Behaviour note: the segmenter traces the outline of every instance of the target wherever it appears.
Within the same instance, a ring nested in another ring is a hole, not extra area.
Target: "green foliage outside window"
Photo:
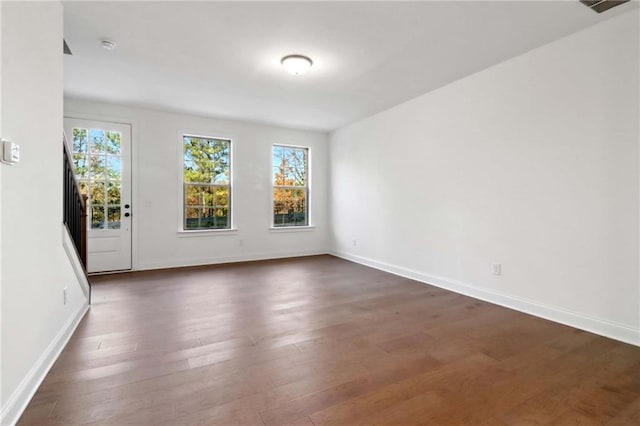
[[[184,176],[184,229],[188,230],[207,229],[225,229],[230,227],[230,140],[189,136],[183,136],[184,149]]]
[[[73,128],[72,132],[73,142],[73,155],[74,171],[82,193],[88,196],[89,226],[93,229],[120,229],[121,177],[121,133],[116,131],[106,131],[98,129]]]
[[[292,226],[305,226],[309,224],[308,213],[308,149],[304,148],[274,145],[273,150],[273,222],[275,227]]]

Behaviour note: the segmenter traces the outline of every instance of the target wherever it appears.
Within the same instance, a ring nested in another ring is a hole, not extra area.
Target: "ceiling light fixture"
[[[282,58],[281,63],[284,68],[288,72],[293,75],[300,75],[306,73],[310,69],[314,62],[309,58],[305,56],[301,55],[289,55]]]
[[[101,46],[105,49],[110,51],[115,49],[117,45],[117,43],[111,40],[102,40],[101,42]]]

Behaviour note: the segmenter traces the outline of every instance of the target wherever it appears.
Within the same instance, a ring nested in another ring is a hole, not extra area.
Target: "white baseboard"
[[[57,359],[80,322],[88,310],[88,305],[85,301],[68,320],[55,337],[9,398],[0,413],[0,424],[4,426],[7,425],[15,425],[26,408],[36,391]]]
[[[174,259],[163,261],[145,263],[141,262],[136,270],[148,270],[183,267],[208,265],[239,262],[252,261],[267,260],[296,257],[301,257],[328,254],[328,250],[297,250],[293,251],[284,251],[276,252],[272,251],[266,252],[249,253],[236,256],[225,256],[194,259]]]
[[[66,226],[63,223],[62,228],[62,240],[64,249],[68,257],[73,270],[83,292],[88,300],[90,293],[90,285],[88,281],[71,236]]]
[[[397,275],[445,289],[461,294],[509,308],[546,319],[634,345],[640,346],[640,330],[626,325],[590,316],[555,306],[548,305],[535,301],[497,292],[448,278],[429,274],[344,252],[330,251],[332,255],[357,263]]]

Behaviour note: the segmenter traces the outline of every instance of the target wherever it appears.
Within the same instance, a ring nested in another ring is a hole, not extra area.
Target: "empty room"
[[[527,1],[4,1],[0,1],[0,425],[474,425],[640,425],[640,5],[639,1],[587,0]]]

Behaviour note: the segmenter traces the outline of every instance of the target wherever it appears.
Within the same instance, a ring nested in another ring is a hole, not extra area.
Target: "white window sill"
[[[216,229],[194,230],[187,230],[189,231],[182,230],[177,232],[177,236],[181,238],[186,237],[202,237],[222,235],[233,235],[238,233],[238,229],[233,228],[231,229]]]
[[[269,228],[270,233],[271,232],[277,233],[296,232],[305,232],[314,231],[316,227],[314,226],[293,226],[273,227],[273,226]]]

